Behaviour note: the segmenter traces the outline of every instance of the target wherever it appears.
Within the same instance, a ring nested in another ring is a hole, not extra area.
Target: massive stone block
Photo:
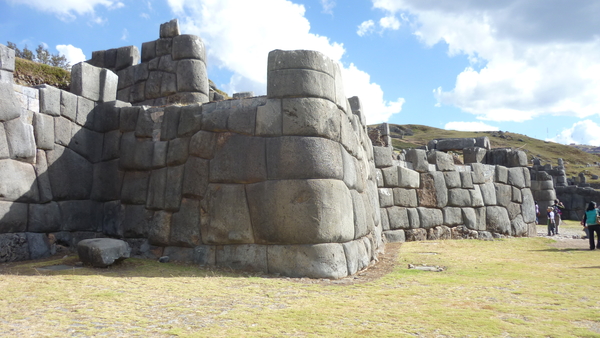
[[[430,172],[421,174],[421,187],[417,191],[420,206],[429,207],[435,207],[442,208],[448,204],[448,190],[442,172]]]
[[[272,244],[286,243],[291,244],[303,244],[337,242],[344,242],[354,239],[353,205],[350,193],[343,182],[338,180],[282,180],[280,181],[269,181],[247,185],[247,190],[250,213],[257,243]]]
[[[319,52],[304,50],[289,51],[276,50],[269,52],[268,61],[268,77],[267,94],[269,98],[300,97],[311,97],[324,98],[336,103],[335,71],[333,61]]]
[[[148,189],[148,183],[150,175],[150,171],[127,171],[124,176],[122,188],[121,193],[121,199],[123,203],[132,204],[138,204],[145,205]]]
[[[508,178],[507,183],[518,188],[525,188],[525,179],[524,175],[523,168],[519,167],[514,167],[516,168],[509,168],[508,171]]]
[[[177,69],[177,92],[198,92],[208,94],[209,90],[208,85],[208,80],[205,62],[197,60],[187,59],[178,62]]]
[[[486,155],[487,152],[485,148],[477,147],[470,147],[463,149],[464,164],[477,163],[481,163],[485,161]]]
[[[254,241],[249,208],[244,185],[240,184],[210,184],[206,196],[202,202],[201,228],[203,243],[208,244],[234,244],[253,243]]]
[[[398,186],[402,188],[411,188],[416,189],[420,187],[420,176],[419,172],[413,170],[398,166]]]
[[[487,225],[486,230],[492,232],[498,233],[506,235],[510,235],[511,229],[511,224],[507,210],[503,207],[495,206],[487,206],[486,209],[486,221]]]
[[[506,207],[511,202],[512,194],[513,187],[507,185],[501,184],[495,184],[496,194],[496,200],[498,205]]]
[[[392,156],[392,148],[390,147],[380,147],[374,146],[373,149],[374,160],[376,168],[382,168],[389,167],[393,165]]]
[[[415,189],[393,188],[394,201],[394,205],[406,207],[418,207],[417,193]]]
[[[29,215],[27,231],[32,232],[46,233],[58,231],[60,230],[62,217],[60,213],[59,205],[55,202],[51,202],[44,204],[29,204],[28,217]],[[4,219],[1,216],[0,219]]]
[[[90,231],[95,232],[102,229],[103,215],[103,204],[101,203],[88,200],[71,200],[58,202],[60,210],[61,220],[61,230],[70,231]]]
[[[522,204],[522,209],[523,221],[528,224],[535,222],[535,201],[532,194],[530,189],[526,188],[521,190],[522,194],[523,203]]]
[[[495,185],[491,182],[487,182],[487,183],[479,185],[483,199],[485,205],[488,206],[496,205],[497,203]]]
[[[33,126],[24,123],[19,119],[14,119],[4,123],[5,132],[9,148],[10,158],[31,163],[35,160],[36,147]]]
[[[195,59],[205,61],[206,59],[206,52],[203,41],[198,36],[192,35],[178,35],[173,38],[172,53],[173,60],[188,59]]]
[[[149,232],[152,222],[154,212],[146,209],[144,205],[126,205],[122,222],[123,236],[129,238],[148,238]]]
[[[209,161],[204,159],[194,157],[190,157],[185,164],[182,192],[183,196],[190,197],[203,198],[207,189],[209,176]]]
[[[217,135],[215,155],[210,164],[210,178],[211,182],[220,183],[251,183],[266,180],[267,176],[267,172],[265,154],[265,141],[263,138],[251,137],[237,134],[227,133],[221,133]]]
[[[326,278],[338,279],[348,275],[347,263],[343,245],[338,243],[322,243],[324,244],[306,245],[272,245],[267,248],[267,256],[269,273],[279,273],[286,276],[295,277]]]
[[[461,186],[461,177],[460,172],[454,171],[447,171],[443,173],[447,188],[449,189],[456,188],[460,188]]]
[[[453,226],[458,225],[464,224],[462,216],[462,209],[457,207],[447,207],[443,208],[443,221],[445,225]]]
[[[98,163],[94,165],[91,198],[98,201],[107,201],[120,199],[121,194],[121,187],[123,180],[123,172],[119,170],[119,160],[113,160]]]
[[[16,118],[20,116],[22,108],[20,106],[15,96],[13,87],[12,83],[0,81],[0,122],[4,121],[8,121]]]
[[[28,204],[24,203],[16,203],[10,202],[0,201],[0,233],[12,233],[23,232],[27,231],[28,221]]]
[[[72,136],[68,147],[91,162],[96,163],[100,161],[102,157],[103,134],[91,130],[87,128],[72,124],[71,129]]]
[[[427,159],[427,154],[425,150],[421,149],[409,149],[406,153],[406,161],[411,162],[413,165],[414,170],[421,173],[429,171],[429,163]]]
[[[325,139],[316,137],[302,137],[287,136],[283,137],[271,138],[266,140],[267,162],[267,171],[268,179],[325,179],[329,178],[334,179],[343,179],[343,170],[342,151],[339,143]]]
[[[452,171],[456,170],[454,164],[453,159],[451,155],[440,151],[432,151],[428,153],[428,162],[436,166],[436,170],[441,171]]]
[[[370,260],[364,242],[361,240],[355,240],[343,244],[344,252],[346,257],[348,274],[351,275],[365,268],[369,265]]]
[[[93,101],[98,101],[100,97],[100,76],[102,68],[97,67],[85,62],[81,62],[72,66],[71,71],[71,84],[70,88],[72,93],[76,95],[81,96]]]
[[[95,267],[106,267],[118,261],[129,258],[131,250],[128,244],[122,240],[106,238],[96,238],[94,239],[86,239],[79,242],[77,248],[79,257],[85,264],[89,264]]]
[[[442,225],[444,220],[442,210],[438,209],[427,208],[421,207],[417,208],[419,215],[421,228],[428,229],[437,226]]]
[[[407,210],[408,209],[401,207],[394,206],[387,209],[389,220],[389,225],[391,230],[400,229],[409,229],[410,225]]]
[[[38,185],[36,181],[36,174],[34,168],[31,164],[24,163],[8,159],[0,160],[0,196],[3,200],[29,202],[37,202],[39,199],[39,194]]]
[[[184,198],[181,202],[181,206],[178,212],[173,213],[172,218],[170,238],[171,245],[175,246],[190,247],[194,247],[202,243],[200,228],[201,217],[200,202],[196,200]]]
[[[472,206],[471,194],[469,190],[465,189],[458,188],[448,189],[448,205],[450,206],[463,207],[467,207]]]
[[[341,134],[341,122],[342,117],[336,105],[329,100],[317,98],[290,98],[281,100],[281,107],[279,112],[272,121],[277,121],[282,123],[282,131],[283,135],[313,136],[318,136],[327,138],[336,141],[340,140]],[[279,111],[271,109],[274,114]]]
[[[256,271],[268,272],[267,261],[268,263],[267,254],[268,247],[262,245],[244,244],[239,245],[231,245],[219,246],[215,252],[217,265],[228,267],[235,269],[250,269]]]
[[[61,91],[54,87],[47,85],[43,85],[39,87],[39,92],[40,106],[39,111],[41,113],[53,116],[61,116]]]

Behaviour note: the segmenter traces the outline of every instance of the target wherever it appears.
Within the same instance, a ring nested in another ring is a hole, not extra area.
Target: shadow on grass
[[[88,276],[125,277],[166,278],[193,277],[201,278],[218,277],[240,278],[257,277],[267,278],[275,276],[259,272],[240,270],[235,270],[225,267],[203,266],[175,262],[163,263],[154,260],[137,258],[131,258],[118,262],[106,268],[97,268],[85,265],[80,267],[78,256],[72,255],[64,258],[53,257],[32,261],[25,261],[0,264],[0,275],[48,276]],[[52,267],[60,267],[54,271]]]

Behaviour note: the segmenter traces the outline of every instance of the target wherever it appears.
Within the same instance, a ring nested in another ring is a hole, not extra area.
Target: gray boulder
[[[95,238],[93,239],[86,239],[79,242],[77,248],[79,257],[84,264],[89,264],[95,267],[106,267],[118,261],[120,261],[130,257],[130,252],[131,250],[129,246],[125,241],[107,238]]]

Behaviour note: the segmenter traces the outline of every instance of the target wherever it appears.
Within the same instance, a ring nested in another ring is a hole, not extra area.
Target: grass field
[[[68,263],[77,257],[47,261],[2,264],[0,279],[0,337],[269,337],[550,337],[600,337],[600,251],[556,246],[554,239],[538,238],[513,238],[491,241],[466,240],[410,242],[400,245],[396,264],[390,272],[375,280],[346,284],[330,281],[312,282],[306,279],[264,278],[254,274],[213,270],[174,264],[160,264],[154,261],[130,259],[115,267],[107,269],[82,268],[52,272],[41,272],[38,267]],[[408,264],[443,266],[445,271],[435,272],[408,269]],[[569,222],[563,229],[580,229],[576,222]]]

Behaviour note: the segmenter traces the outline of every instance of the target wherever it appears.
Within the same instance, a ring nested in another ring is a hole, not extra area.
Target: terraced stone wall
[[[397,160],[389,147],[375,147],[374,156],[377,172],[377,180],[383,232],[389,242],[446,239],[490,239],[505,236],[535,236],[535,211],[529,170],[526,166],[511,167],[474,163],[466,165],[455,165],[452,156],[444,152],[434,150],[429,152],[419,149],[411,149],[405,155],[405,160]]]

